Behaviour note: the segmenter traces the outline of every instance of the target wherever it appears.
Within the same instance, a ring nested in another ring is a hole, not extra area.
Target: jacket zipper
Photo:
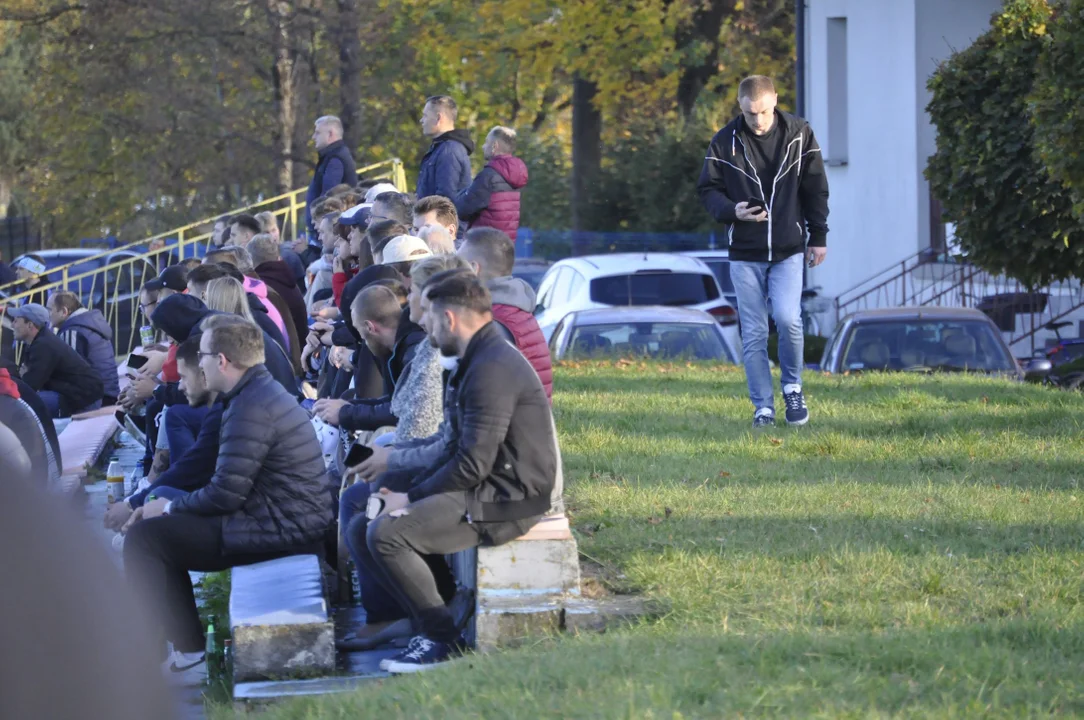
[[[772,220],[771,207],[764,194],[764,190],[755,166],[749,158],[745,144],[740,138],[736,141],[742,145],[743,155],[747,164],[753,171],[753,176],[760,192],[760,198],[765,204],[768,215],[767,242],[768,262],[771,262],[772,256]],[[732,149],[733,147],[733,139],[736,139],[736,129],[732,133]],[[773,202],[774,200],[774,182],[773,184]]]

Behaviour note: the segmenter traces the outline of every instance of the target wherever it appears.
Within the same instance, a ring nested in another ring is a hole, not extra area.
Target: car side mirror
[[[1051,361],[1045,358],[1032,358],[1024,367],[1025,380],[1039,380],[1049,375],[1053,368]]]

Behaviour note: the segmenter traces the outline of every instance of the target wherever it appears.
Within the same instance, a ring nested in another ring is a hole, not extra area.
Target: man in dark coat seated
[[[154,499],[135,512],[144,520],[133,525],[124,545],[125,570],[135,585],[154,601],[174,649],[164,666],[164,672],[187,682],[201,682],[206,673],[203,632],[188,571],[211,572],[296,554],[318,553],[332,521],[333,498],[325,470],[322,451],[308,414],[264,366],[264,335],[257,326],[239,317],[220,315],[203,322],[199,361],[209,390],[223,394],[224,409],[219,438],[219,453],[213,478],[205,487],[169,501]]]

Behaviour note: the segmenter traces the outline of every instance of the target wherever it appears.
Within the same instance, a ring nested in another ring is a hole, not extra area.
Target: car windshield
[[[713,360],[733,363],[735,360],[722,340],[716,326],[704,324],[665,322],[630,322],[607,324],[578,325],[573,328],[566,355],[578,357],[621,357],[630,356],[667,359]]]
[[[927,369],[991,372],[1016,372],[1015,362],[989,324],[981,321],[955,320],[916,320],[908,321],[862,322],[857,324],[846,339],[841,368],[845,371]]]
[[[590,281],[590,297],[593,302],[617,306],[643,306],[647,305],[686,306],[696,305],[718,299],[719,295],[718,285],[711,274],[658,272],[645,272],[632,274],[601,277]]]

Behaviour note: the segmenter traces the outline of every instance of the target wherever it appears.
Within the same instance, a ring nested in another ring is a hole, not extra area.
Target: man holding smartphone
[[[775,426],[774,394],[767,351],[769,299],[778,334],[782,389],[788,425],[804,425],[810,419],[801,384],[804,336],[801,315],[801,295],[803,288],[803,259],[811,269],[825,260],[828,210],[828,188],[821,152],[807,121],[777,109],[777,95],[771,78],[755,75],[740,82],[738,97],[742,113],[713,137],[697,186],[704,207],[718,221],[727,224],[731,278],[737,295],[744,361],[750,397],[754,407],[753,429]]]

